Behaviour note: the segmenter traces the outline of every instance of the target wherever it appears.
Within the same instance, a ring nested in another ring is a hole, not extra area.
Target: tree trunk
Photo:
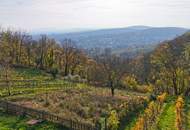
[[[111,89],[112,97],[114,97],[115,93],[114,89],[115,90],[113,87]]]
[[[110,85],[112,97],[114,97],[115,93],[114,91],[115,89],[113,85],[113,83],[114,82],[110,81]]]
[[[173,72],[173,78],[172,79],[174,91],[175,95],[178,95],[178,90],[176,80],[175,74]]]
[[[68,64],[66,62],[65,67],[64,76],[67,76],[68,74]]]

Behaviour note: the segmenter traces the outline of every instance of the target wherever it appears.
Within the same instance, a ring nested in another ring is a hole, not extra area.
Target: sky
[[[111,28],[124,27],[138,25],[144,25],[160,27],[166,26],[185,27],[190,28],[190,0],[0,0],[0,26],[5,27],[9,27],[19,29],[23,29],[27,31],[59,31],[90,29]]]

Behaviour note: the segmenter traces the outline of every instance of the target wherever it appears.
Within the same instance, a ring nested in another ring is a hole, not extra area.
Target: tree
[[[105,79],[109,88],[111,89],[111,93],[113,97],[115,93],[115,88],[118,86],[123,75],[125,74],[126,70],[124,65],[125,65],[127,60],[121,58],[117,56],[110,53],[110,50],[109,53],[105,53],[99,56],[99,59],[98,57],[97,61],[100,65],[102,69],[102,70],[105,74],[106,79]]]
[[[184,53],[184,58],[186,63],[186,67],[188,76],[187,80],[188,78],[187,83],[188,81],[187,86],[187,87],[185,91],[185,96],[186,96],[190,95],[190,75],[189,77],[190,73],[190,70],[187,68],[190,68],[190,45],[186,45],[188,46],[185,46]]]
[[[125,76],[123,79],[123,83],[125,86],[131,88],[129,89],[135,88],[139,85],[138,84],[135,77],[133,76]]]
[[[165,43],[167,44],[162,44],[154,53],[151,57],[151,62],[153,66],[152,77],[154,78],[154,82],[156,82],[158,79],[160,83],[161,81],[163,86],[164,85],[166,85],[161,87],[166,90],[169,93],[173,93],[173,91],[175,95],[178,95],[183,94],[186,89],[188,85],[188,80],[189,75],[187,71],[187,68],[186,63],[184,57],[183,49],[181,48],[184,46],[175,45],[177,44]]]
[[[63,43],[62,44],[62,54],[64,66],[64,76],[68,76],[68,74],[70,74],[74,75],[75,71],[76,71],[77,67],[82,69],[81,66],[85,66],[85,64],[87,60],[87,58],[84,52],[75,45],[73,41],[69,39],[65,39]]]
[[[46,35],[41,35],[41,37],[37,40],[33,40],[31,36],[26,33],[19,31],[13,31],[9,29],[5,30],[0,30],[0,60],[5,59],[10,59],[10,66],[27,66],[36,67],[45,70],[49,72],[56,66],[60,71],[64,70],[64,76],[67,76],[68,74],[77,75],[77,74],[83,77],[84,79],[86,76],[86,63],[88,59],[88,58],[84,50],[81,49],[76,46],[73,41],[67,39],[61,44],[59,44],[53,39],[48,38]]]

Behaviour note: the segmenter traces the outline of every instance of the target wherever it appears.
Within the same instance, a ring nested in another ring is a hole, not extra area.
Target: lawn
[[[0,130],[67,130],[67,129],[55,124],[48,122],[45,121],[41,123],[31,126],[30,127],[27,123],[30,119],[26,117],[21,117],[9,115],[4,113],[5,112],[0,111]]]

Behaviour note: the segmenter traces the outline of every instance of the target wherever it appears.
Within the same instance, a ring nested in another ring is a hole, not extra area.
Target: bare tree
[[[104,51],[106,52],[98,58],[98,62],[102,67],[102,68],[105,73],[106,77],[106,81],[108,86],[111,90],[111,93],[113,97],[115,93],[115,88],[118,86],[120,81],[122,77],[126,72],[125,65],[127,60],[121,58],[121,57],[114,55],[109,51]],[[105,53],[107,52],[108,52],[110,53]]]
[[[74,43],[69,39],[65,39],[63,43],[62,44],[62,52],[64,53],[62,53],[64,65],[64,76],[67,76],[70,72],[68,71],[72,68],[71,67],[73,61],[76,62],[77,62],[77,58],[76,60],[74,56],[76,55],[77,51],[77,49]]]

